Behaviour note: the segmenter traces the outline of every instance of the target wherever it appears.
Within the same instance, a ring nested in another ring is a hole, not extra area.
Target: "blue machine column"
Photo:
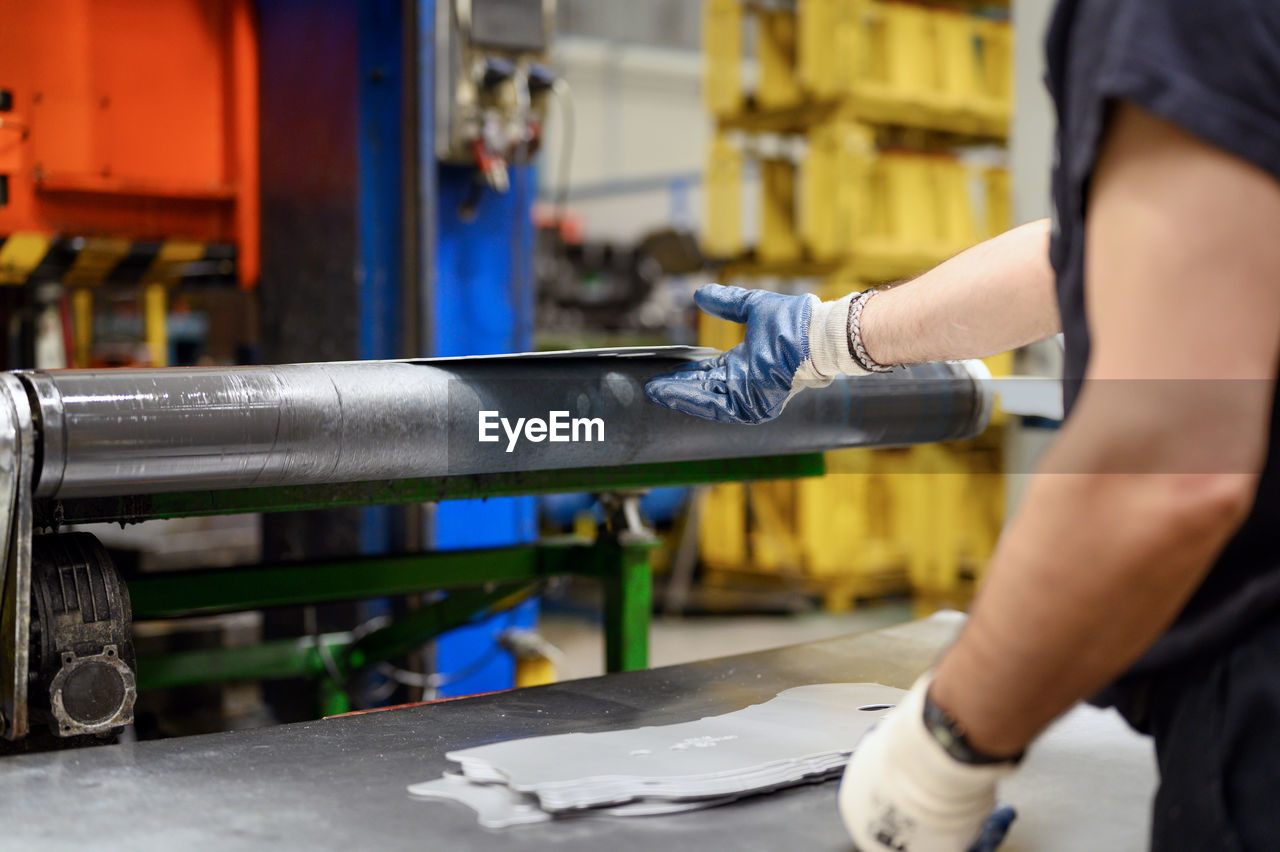
[[[450,165],[438,161],[436,130],[439,115],[436,48],[442,41],[437,34],[437,0],[410,0],[416,2],[417,194],[418,342],[422,356],[478,355],[531,350],[533,333],[533,246],[532,206],[536,188],[534,169],[525,165],[510,168],[510,189],[503,194],[479,185],[479,172],[472,166]],[[435,667],[443,682],[437,694],[451,696],[509,688],[514,684],[514,661],[496,645],[499,634],[513,627],[531,627],[537,622],[538,602],[532,599],[510,610],[441,635],[435,644]],[[442,502],[427,513],[423,539],[426,546],[441,550],[525,543],[537,537],[537,509],[534,497]]]
[[[404,157],[405,83],[403,0],[259,0],[261,221],[263,270],[259,292],[262,360],[271,364],[300,361],[396,358],[412,354],[406,343],[414,327],[405,321]],[[264,515],[263,557],[272,560],[384,553],[406,547],[406,511],[401,506]],[[264,626],[265,635],[294,636],[309,626],[318,630],[348,629],[385,609],[379,602],[318,606],[313,624],[298,610],[269,611]],[[314,717],[315,701],[299,683],[266,686],[276,714],[283,720]]]
[[[529,350],[532,346],[533,283],[532,279],[534,171],[529,166],[510,166],[508,191],[480,190],[475,167],[440,164],[436,150],[437,3],[433,0],[260,0],[263,235],[262,336],[264,361],[275,362],[485,354]],[[416,546],[444,549],[526,543],[536,536],[536,504],[531,497],[445,504],[424,509],[425,524],[395,507],[275,516],[264,521],[264,557],[274,559],[381,553]],[[436,645],[437,667],[449,682],[444,695],[484,691],[513,685],[513,663],[495,644],[497,634],[511,626],[531,626],[538,606],[532,603],[442,637]],[[378,604],[366,604],[344,618],[362,620],[379,612]]]
[[[262,357],[267,362],[394,358],[408,355],[403,317],[404,273],[402,146],[404,76],[401,0],[263,0],[259,3],[261,74],[261,140],[263,273],[261,291]],[[338,513],[314,513],[266,519],[267,556],[314,556],[355,552],[374,554],[399,546],[399,509],[376,508]]]
[[[476,171],[469,167],[440,165],[437,174],[435,277],[431,291],[431,354],[439,356],[472,355],[526,351],[532,348],[533,281],[532,270],[533,232],[531,210],[536,178],[531,167],[512,168],[510,188],[505,194],[483,188],[472,219],[458,213],[475,189]],[[436,667],[447,683],[438,691],[445,697],[508,688],[514,684],[514,664],[508,654],[497,650],[497,635],[512,627],[532,627],[537,621],[538,601],[530,600],[511,610],[445,634],[436,641]],[[448,501],[437,504],[430,526],[431,546],[440,549],[506,545],[533,541],[537,535],[536,499],[531,497],[465,501]]]

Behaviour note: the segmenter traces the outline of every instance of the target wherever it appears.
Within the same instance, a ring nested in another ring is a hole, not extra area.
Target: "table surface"
[[[698,812],[663,817],[579,819],[499,830],[482,829],[465,806],[410,799],[405,786],[438,777],[449,767],[446,751],[517,737],[675,723],[736,710],[799,684],[869,680],[906,688],[955,634],[960,617],[944,615],[880,631],[699,663],[573,681],[464,699],[262,729],[0,759],[0,849],[127,848],[132,850],[209,849],[542,849],[637,849],[846,850],[850,847],[835,808],[836,782],[806,785]],[[1155,771],[1150,743],[1129,731],[1114,713],[1079,707],[1056,725],[1031,751],[1021,772],[1002,788],[1002,796],[1020,810],[1007,850],[1144,849]]]

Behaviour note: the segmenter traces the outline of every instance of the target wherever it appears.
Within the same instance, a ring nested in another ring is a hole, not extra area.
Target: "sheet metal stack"
[[[713,806],[740,798],[839,775],[859,740],[902,696],[902,690],[870,683],[841,684],[835,683],[790,688],[771,700],[731,713],[679,724],[595,733],[577,733],[514,740],[451,752],[447,757],[459,764],[460,772],[407,788],[415,798],[455,800],[475,810],[481,824],[492,828],[588,816],[630,816],[663,814]]]

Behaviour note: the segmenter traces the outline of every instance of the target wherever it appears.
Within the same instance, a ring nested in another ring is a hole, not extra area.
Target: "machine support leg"
[[[606,672],[641,670],[648,667],[648,640],[652,602],[652,574],[648,553],[656,543],[653,534],[644,526],[639,513],[639,492],[622,492],[602,495],[601,501],[608,515],[607,527],[595,547],[600,548],[598,570],[603,589]]]
[[[604,616],[606,671],[612,672],[640,670],[648,667],[648,638],[650,623],[652,592],[652,575],[649,560],[649,546],[609,542],[611,566],[606,566],[602,579],[604,595]]]

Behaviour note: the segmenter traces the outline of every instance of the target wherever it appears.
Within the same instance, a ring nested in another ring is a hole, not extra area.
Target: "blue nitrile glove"
[[[1016,810],[1010,805],[998,805],[987,818],[978,837],[970,848],[968,852],[995,852],[1002,843],[1016,818]]]
[[[806,387],[824,387],[838,374],[860,375],[866,373],[848,352],[847,327],[851,296],[832,302],[822,302],[814,295],[783,295],[767,291],[709,284],[695,292],[695,301],[704,313],[746,325],[745,342],[726,352],[649,381],[646,386],[647,397],[658,404],[690,415],[727,423],[761,423],[776,417],[795,393]]]

